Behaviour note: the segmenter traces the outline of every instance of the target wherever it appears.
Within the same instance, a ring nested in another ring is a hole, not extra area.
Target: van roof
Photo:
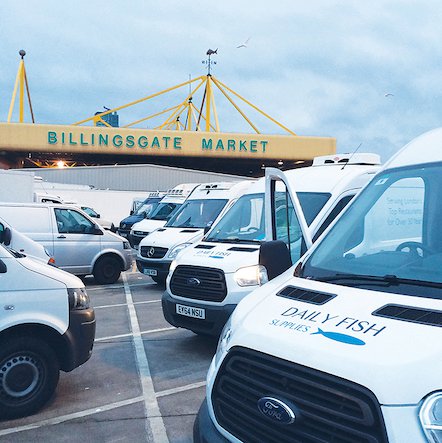
[[[320,156],[314,158],[312,166],[328,165],[339,164],[342,166],[343,164],[354,165],[381,165],[381,160],[379,154],[369,153],[346,153],[344,154],[336,154],[332,155]]]
[[[391,158],[385,165],[384,169],[388,169],[393,168],[411,165],[438,162],[442,161],[442,128],[437,128],[423,134],[412,140],[395,154]]]
[[[224,198],[228,199],[235,198],[241,195],[247,191],[251,184],[255,182],[252,180],[245,180],[238,182],[221,182],[207,183],[199,185],[190,195],[188,199],[196,199],[207,198],[207,199],[214,198]]]

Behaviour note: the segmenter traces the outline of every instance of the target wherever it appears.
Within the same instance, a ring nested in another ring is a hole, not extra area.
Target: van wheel
[[[30,337],[20,337],[7,340],[7,344],[0,349],[0,418],[16,418],[32,414],[42,407],[54,394],[59,378],[59,362],[53,350],[43,341]]]
[[[116,282],[120,278],[121,270],[121,266],[120,262],[117,258],[110,256],[104,256],[98,260],[94,267],[93,275],[95,279],[98,284],[111,284]]]

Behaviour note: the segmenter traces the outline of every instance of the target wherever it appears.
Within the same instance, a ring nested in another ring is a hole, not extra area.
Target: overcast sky
[[[6,121],[19,59],[18,50],[26,49],[25,63],[37,123],[69,124],[90,116],[104,107],[117,107],[208,72],[202,62],[208,49],[218,49],[212,75],[300,135],[337,137],[337,152],[351,152],[362,142],[360,151],[379,153],[384,160],[411,139],[425,131],[441,125],[442,107],[442,2],[438,0],[404,1],[392,0],[352,1],[312,0],[300,2],[291,0],[259,1],[145,1],[139,0],[111,1],[0,0],[0,121]],[[176,104],[185,98],[188,91],[184,90],[120,112],[120,123],[125,124]],[[247,132],[252,131],[231,106],[218,93],[217,104],[222,131]],[[258,117],[246,107],[242,107],[263,133],[283,133],[280,129]],[[247,47],[236,48],[247,40]]]

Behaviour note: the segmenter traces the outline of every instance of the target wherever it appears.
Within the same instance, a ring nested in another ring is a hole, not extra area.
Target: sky
[[[442,2],[438,0],[404,1],[394,0],[354,0],[265,1],[253,0],[213,2],[196,0],[188,1],[109,0],[105,1],[0,0],[0,122],[6,121],[19,62],[18,50],[26,49],[25,63],[36,123],[70,124],[91,116],[105,107],[113,108],[149,95],[207,73],[206,53],[209,48],[219,50],[213,56],[212,75],[300,136],[336,136],[338,152],[377,152],[384,161],[415,136],[441,125],[442,105]],[[189,91],[183,88],[174,92],[119,112],[121,126],[175,105],[184,100]],[[223,95],[215,91],[221,130],[227,132],[253,132]],[[281,129],[235,99],[241,108],[263,133],[285,133]],[[19,120],[16,103],[13,121]],[[194,102],[198,107],[202,100],[195,95]]]

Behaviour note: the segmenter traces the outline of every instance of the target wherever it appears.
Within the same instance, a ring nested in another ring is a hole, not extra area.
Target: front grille
[[[151,246],[142,246],[140,249],[140,255],[147,258],[154,259],[158,259],[163,258],[166,254],[168,250],[168,248],[157,247]]]
[[[243,442],[260,443],[387,443],[387,437],[379,403],[373,393],[366,388],[350,381],[323,372],[252,350],[234,346],[228,354],[219,371],[214,386],[211,399],[217,421],[225,429]],[[289,425],[280,424],[262,414],[258,408],[258,400],[268,396],[277,398],[291,405],[295,405],[298,413],[295,422]]]
[[[198,300],[203,300],[219,302],[223,300],[227,294],[227,290],[224,272],[219,269],[194,266],[178,265],[172,276],[170,286],[171,292],[175,295]]]

